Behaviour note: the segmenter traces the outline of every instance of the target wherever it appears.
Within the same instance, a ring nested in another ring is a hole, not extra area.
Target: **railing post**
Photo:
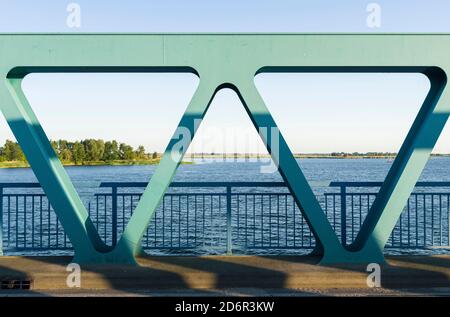
[[[231,186],[227,186],[226,189],[226,206],[227,226],[227,255],[232,255],[232,219],[231,210],[232,212],[231,203]]]
[[[3,256],[3,188],[4,187],[0,186],[0,256]]]
[[[117,243],[117,196],[117,186],[112,186],[112,233],[112,246],[115,246]]]
[[[341,211],[341,242],[343,246],[346,246],[347,242],[346,238],[347,234],[346,225],[347,220],[346,209],[346,187],[347,186],[344,185],[340,186]]]

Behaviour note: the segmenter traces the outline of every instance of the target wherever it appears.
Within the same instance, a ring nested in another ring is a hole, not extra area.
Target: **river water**
[[[306,177],[311,183],[314,190],[319,194],[332,181],[383,181],[393,161],[385,159],[300,159],[298,161]],[[192,164],[183,164],[179,167],[173,180],[181,182],[188,181],[283,181],[279,173],[262,173],[262,168],[269,165],[267,160],[262,159],[258,162],[249,162],[244,159],[229,159],[225,161],[216,159],[198,159]],[[145,166],[90,166],[66,167],[67,172],[81,196],[86,197],[93,193],[98,191],[98,187],[101,182],[147,182],[151,177],[156,167],[154,164]],[[450,157],[435,157],[430,159],[420,178],[423,181],[450,181]],[[33,182],[37,181],[31,169],[27,168],[18,168],[16,169],[0,169],[0,182]]]
[[[383,181],[393,161],[385,159],[300,159],[298,162],[317,196],[331,190],[328,185],[332,181]],[[211,159],[202,160],[196,159],[193,164],[181,164],[173,180],[180,182],[188,181],[192,182],[213,181],[234,182],[247,181],[258,181],[262,182],[283,181],[278,172],[272,173],[262,173],[262,167],[270,165],[267,159],[248,161],[244,159],[229,159],[225,160]],[[100,191],[99,186],[101,182],[147,182],[154,173],[156,166],[96,166],[66,167],[66,170],[82,199],[85,203],[92,199],[94,194]],[[430,159],[420,178],[423,181],[450,181],[450,157],[435,157]],[[0,182],[35,182],[36,178],[30,168],[19,168],[17,169],[0,169]]]

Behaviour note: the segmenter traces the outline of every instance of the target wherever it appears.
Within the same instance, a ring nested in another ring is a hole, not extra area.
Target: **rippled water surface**
[[[331,181],[383,181],[393,161],[385,159],[302,159],[298,161],[306,177],[310,182],[316,195],[321,196],[325,192],[336,190],[328,186]],[[255,181],[262,182],[283,181],[279,173],[263,173],[261,167],[269,165],[269,161],[249,162],[243,159],[222,161],[211,160],[197,160],[192,164],[181,164],[173,180],[180,182],[188,181],[193,182],[212,181],[235,182],[244,181],[248,182]],[[148,182],[155,170],[156,166],[101,166],[87,167],[65,167],[82,199],[86,204],[93,199],[94,194],[106,190],[98,188],[101,182]],[[421,181],[450,181],[450,158],[444,157],[435,157],[430,160],[421,176]],[[0,169],[0,182],[36,182],[32,169],[24,168],[18,169]]]

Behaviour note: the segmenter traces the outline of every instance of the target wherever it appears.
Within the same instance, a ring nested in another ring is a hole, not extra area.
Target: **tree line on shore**
[[[65,140],[50,141],[52,146],[61,161],[65,163],[81,164],[92,162],[131,161],[142,160],[150,160],[159,158],[155,151],[151,154],[146,152],[144,146],[140,145],[136,150],[130,145],[124,143],[120,143],[115,140],[109,141],[105,141],[101,139],[87,139],[73,142]],[[0,149],[0,162],[11,161],[21,161],[26,162],[25,156],[19,144],[10,140],[6,140],[5,144]]]
[[[330,156],[335,157],[357,156],[374,157],[387,157],[392,156],[392,157],[397,155],[397,153],[389,152],[366,152],[362,153],[358,152],[354,152],[350,153],[346,152],[334,152],[330,153]]]

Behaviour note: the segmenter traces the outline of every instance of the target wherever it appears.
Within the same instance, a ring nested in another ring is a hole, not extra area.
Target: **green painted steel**
[[[408,72],[421,73],[430,80],[431,88],[406,138],[354,243],[347,247],[342,246],[321,208],[300,168],[281,134],[274,149],[270,132],[262,138],[309,224],[319,247],[314,251],[322,256],[321,263],[356,262],[384,262],[383,249],[422,171],[450,113],[449,93],[445,90],[446,74],[450,69],[450,34],[1,34],[0,39],[0,75],[3,79],[0,89],[0,106],[11,128],[55,210],[75,250],[75,261],[79,263],[136,263],[135,257],[140,251],[140,241],[154,212],[168,187],[188,146],[179,147],[179,142],[187,131],[193,136],[211,101],[217,91],[225,87],[235,89],[256,129],[276,131],[277,126],[255,86],[254,75],[264,72]],[[74,187],[54,152],[44,131],[21,90],[21,81],[27,74],[35,72],[190,72],[200,76],[200,83],[185,112],[173,137],[116,247],[112,250],[104,244],[95,229]],[[171,155],[178,150],[180,155]]]

